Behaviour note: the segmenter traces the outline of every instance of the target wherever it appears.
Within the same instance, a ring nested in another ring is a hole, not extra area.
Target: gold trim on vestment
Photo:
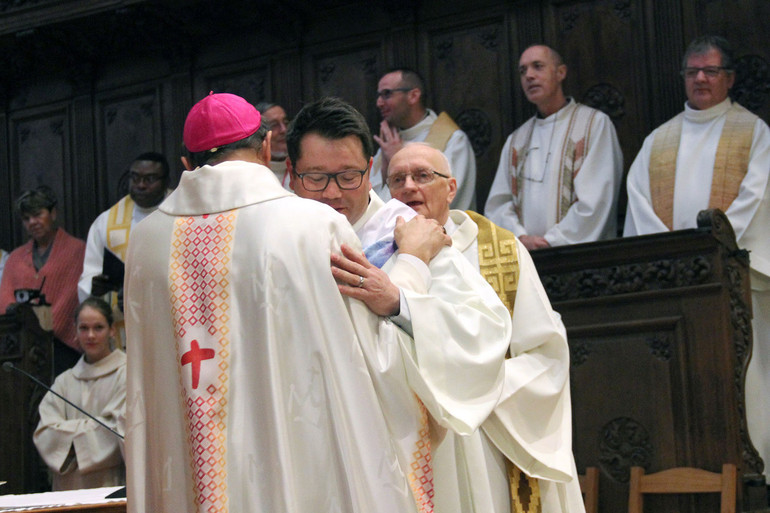
[[[515,234],[496,225],[482,215],[472,211],[465,212],[478,227],[478,235],[477,240],[478,248],[479,268],[482,275],[495,291],[512,316],[519,277],[518,251]],[[510,461],[506,460],[511,496],[511,513],[541,513],[539,482],[536,478],[528,476]]]
[[[108,215],[106,244],[109,249],[123,261],[125,260],[132,220],[134,206],[134,202],[128,194],[110,208]]]
[[[756,116],[738,104],[734,102],[727,112],[716,153],[708,208],[718,208],[724,212],[738,195],[741,183],[747,172]],[[673,207],[676,172],[679,147],[684,117],[684,113],[681,113],[659,127],[656,131],[651,149],[649,169],[650,193],[653,209],[660,220],[671,230],[673,229]],[[693,149],[698,152],[703,149]]]
[[[451,136],[460,128],[446,112],[441,112],[432,125],[424,142],[428,144],[439,151],[444,152]]]

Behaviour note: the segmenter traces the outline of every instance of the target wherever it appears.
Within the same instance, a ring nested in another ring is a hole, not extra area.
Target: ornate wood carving
[[[747,55],[736,59],[735,65],[736,69],[736,82],[730,92],[732,98],[748,109],[756,112],[765,105],[770,94],[770,67],[767,60],[758,55]]]
[[[456,116],[455,121],[468,136],[470,140],[476,157],[480,157],[487,149],[491,143],[492,133],[492,125],[490,120],[486,113],[479,109],[466,109]]]
[[[630,467],[635,466],[649,467],[652,459],[653,449],[648,432],[640,422],[628,417],[622,417],[611,420],[603,427],[600,448],[599,462],[603,471],[617,482],[628,483],[630,474]]]
[[[582,103],[602,111],[615,121],[620,119],[625,116],[625,99],[620,91],[610,84],[605,83],[601,83],[593,86],[586,92],[582,100]]]

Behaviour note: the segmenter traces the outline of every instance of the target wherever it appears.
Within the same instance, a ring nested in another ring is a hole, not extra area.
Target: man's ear
[[[448,179],[449,191],[447,198],[447,203],[450,204],[457,195],[457,182],[455,177],[451,177]]]
[[[566,64],[562,64],[557,67],[557,74],[558,80],[560,83],[566,78],[567,72],[567,66]]]
[[[183,165],[184,169],[188,171],[192,171],[194,168],[191,163],[189,159],[185,156],[181,156],[180,159]]]
[[[286,166],[286,172],[289,176],[289,185],[292,190],[296,190],[296,176],[293,170],[293,164],[290,158],[288,156],[285,160]]]
[[[262,158],[265,166],[269,166],[271,159],[271,147],[272,131],[268,131],[267,135],[263,141],[260,153],[260,158]]]
[[[415,105],[420,104],[422,93],[421,89],[414,88],[407,92],[407,100],[410,105]]]

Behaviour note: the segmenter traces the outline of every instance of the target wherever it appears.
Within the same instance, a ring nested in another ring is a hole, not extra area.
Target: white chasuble
[[[429,452],[419,427],[425,427],[427,412],[443,412],[438,397],[421,379],[411,339],[391,322],[371,314],[362,302],[341,297],[329,268],[330,255],[344,243],[358,249],[361,245],[346,219],[323,204],[298,198],[281,188],[268,168],[244,162],[226,162],[184,173],[179,186],[161,207],[133,230],[129,245],[125,293],[128,345],[128,407],[126,450],[129,512],[143,512],[398,513],[432,512],[431,491],[426,475],[430,470]],[[453,357],[438,351],[427,362],[448,367]],[[464,422],[481,422],[455,409]]]

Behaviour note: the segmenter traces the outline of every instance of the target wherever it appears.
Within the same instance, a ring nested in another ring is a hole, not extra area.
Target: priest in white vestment
[[[451,236],[453,244],[476,269],[492,270],[487,277],[510,304],[513,326],[509,357],[505,363],[506,382],[500,401],[481,429],[468,436],[457,436],[450,432],[436,448],[437,497],[463,503],[463,511],[481,513],[507,512],[511,510],[511,498],[505,459],[512,461],[519,469],[538,480],[541,512],[545,513],[584,512],[572,451],[572,432],[569,384],[569,351],[564,327],[559,314],[553,311],[528,252],[510,233],[513,248],[503,243],[499,228],[494,237],[486,237],[480,252],[480,226],[491,224],[475,212],[473,219],[465,212],[448,208],[457,187],[448,161],[433,148],[413,142],[397,153],[391,161],[388,180],[392,196],[429,218],[438,220]],[[521,503],[527,499],[513,494]],[[517,255],[507,254],[511,248]],[[488,258],[480,262],[480,254]]]
[[[697,227],[697,212],[709,208],[718,208],[725,212],[734,230],[738,246],[749,250],[753,314],[753,351],[747,372],[745,385],[746,413],[750,437],[765,463],[766,475],[770,459],[770,319],[770,152],[770,130],[765,122],[729,98],[728,93],[734,82],[735,75],[729,43],[721,37],[705,36],[692,42],[683,59],[683,73],[687,99],[684,112],[659,127],[648,136],[629,171],[627,182],[628,200],[624,237]]]
[[[476,209],[476,180],[477,176],[475,154],[468,136],[445,111],[439,114],[427,108],[425,102],[425,84],[421,76],[414,69],[398,68],[389,71],[379,79],[376,105],[383,119],[380,125],[380,132],[373,137],[380,147],[375,155],[370,175],[370,182],[375,193],[385,202],[391,198],[386,182],[388,163],[393,154],[409,142],[425,142],[440,150],[451,161],[458,183],[458,192],[453,202],[453,208],[468,209]]]
[[[512,232],[530,250],[546,247],[596,241],[617,236],[617,201],[622,179],[622,154],[614,126],[606,114],[565,97],[561,86],[568,70],[557,52],[547,46],[537,45],[524,51],[519,61],[521,84],[527,99],[537,107],[538,113],[509,136],[502,150],[498,168],[483,213],[497,225]]]

